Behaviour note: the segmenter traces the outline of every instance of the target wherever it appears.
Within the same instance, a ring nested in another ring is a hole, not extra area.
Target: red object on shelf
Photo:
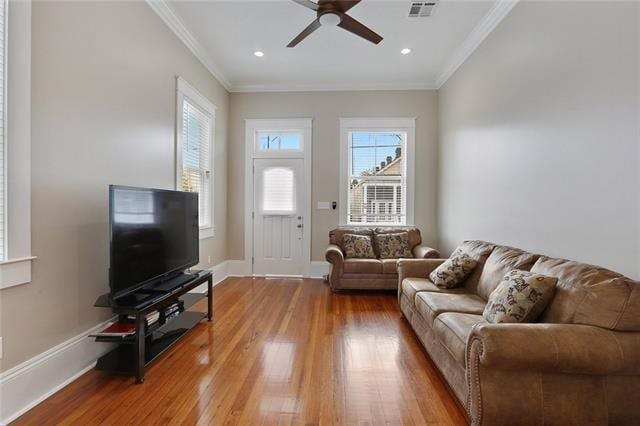
[[[115,322],[100,332],[96,333],[96,335],[101,336],[125,336],[135,334],[136,330],[135,322]]]

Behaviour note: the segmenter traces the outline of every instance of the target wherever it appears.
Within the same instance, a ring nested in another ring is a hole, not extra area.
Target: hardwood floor
[[[214,288],[214,322],[202,322],[171,350],[147,369],[144,384],[136,385],[132,377],[118,377],[92,370],[18,419],[17,424],[208,424],[467,424],[465,416],[406,322],[400,315],[395,294],[332,294],[327,285],[318,280],[302,280],[230,278]],[[204,300],[194,307],[203,311],[207,308]]]

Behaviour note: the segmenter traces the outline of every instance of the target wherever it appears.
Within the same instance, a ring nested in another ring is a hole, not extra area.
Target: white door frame
[[[309,277],[311,265],[311,216],[312,140],[312,118],[296,118],[294,119],[245,119],[245,177],[244,216],[244,269],[248,275],[254,275],[253,264],[253,215],[254,211],[253,198],[254,189],[253,184],[253,159],[258,158],[303,158],[304,193],[303,206],[303,277]],[[256,131],[276,131],[299,130],[303,132],[304,136],[302,151],[261,151],[257,148]]]

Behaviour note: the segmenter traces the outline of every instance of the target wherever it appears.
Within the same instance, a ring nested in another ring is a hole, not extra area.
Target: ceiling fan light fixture
[[[318,18],[321,25],[323,26],[334,27],[341,23],[341,17],[338,13],[328,12],[323,14]]]
[[[408,48],[404,48],[399,52],[403,55],[407,55],[411,53],[412,51],[412,49]]]
[[[259,50],[255,51],[254,51],[253,55],[257,57],[262,57],[264,56],[264,52],[263,52]]]

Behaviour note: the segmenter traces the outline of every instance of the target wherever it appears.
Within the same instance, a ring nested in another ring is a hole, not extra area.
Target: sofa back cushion
[[[552,258],[541,256],[531,269],[532,272],[558,278],[555,295],[550,304],[541,317],[541,322],[554,323],[567,323],[593,325],[613,330],[628,331],[640,331],[640,283],[615,272],[599,267],[562,259]]]
[[[351,227],[335,228],[329,232],[329,243],[339,246],[343,253],[345,253],[344,242],[344,235],[347,234],[364,235],[369,236],[373,241],[373,231],[371,228]]]
[[[492,244],[487,242],[476,240],[469,240],[464,242],[455,250],[459,250],[466,254],[478,262],[472,272],[462,284],[465,287],[472,293],[477,294],[477,288],[480,276],[485,263],[495,246]]]
[[[476,290],[478,295],[487,301],[492,292],[497,288],[501,281],[508,272],[514,270],[529,271],[539,256],[518,249],[505,246],[496,246],[487,259],[481,272]]]

